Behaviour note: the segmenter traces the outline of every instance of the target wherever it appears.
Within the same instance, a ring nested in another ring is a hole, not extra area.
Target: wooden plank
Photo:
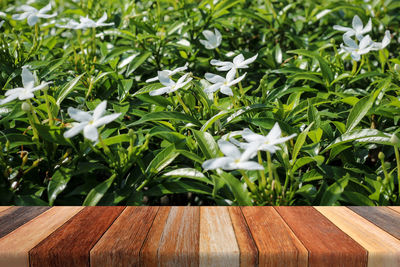
[[[345,207],[315,207],[316,209],[362,246],[368,251],[368,266],[374,266],[378,267],[383,266],[400,266],[400,241],[372,223]]]
[[[316,210],[312,207],[275,207],[275,208],[309,252],[309,259],[308,257],[309,266],[367,266],[367,251]]]
[[[77,214],[84,207],[56,207],[48,210],[38,216],[15,230],[10,234],[0,239],[0,266],[16,267],[29,266],[29,259],[28,254],[31,249],[62,225],[73,216]]]
[[[157,258],[158,266],[199,266],[199,231],[200,211],[200,207],[171,207],[158,247]]]
[[[8,209],[12,207],[10,206],[0,206],[0,214],[3,210],[4,211]]]
[[[400,239],[400,213],[399,213],[386,207],[369,207],[353,206],[348,208],[350,209],[379,227],[392,235],[398,239]]]
[[[89,266],[89,252],[100,238],[120,214],[125,207],[86,207],[75,216],[36,246],[29,252],[30,262],[30,266],[48,267]]]
[[[36,206],[32,207],[13,207],[9,209],[4,210],[1,214],[0,221],[0,238],[5,236],[16,229],[34,218],[50,208],[51,207],[47,207]]]
[[[240,252],[240,266],[244,267],[249,266],[258,266],[258,252],[257,247],[254,241],[245,219],[241,210],[240,207],[228,207],[232,223],[236,237]]]
[[[273,207],[243,207],[242,211],[259,251],[259,266],[308,266],[308,252],[281,217]]]
[[[240,256],[239,249],[230,217],[227,207],[200,207],[200,230],[199,253],[199,265],[206,267],[226,267],[224,266],[236,267],[240,267]]]
[[[399,213],[400,213],[400,206],[390,206],[387,208],[389,208]]]
[[[127,207],[98,242],[90,252],[90,262],[91,266],[101,267],[118,266],[140,266],[139,253],[141,248],[157,213],[158,207]]]
[[[140,260],[141,266],[150,267],[158,267],[158,260],[157,255],[159,243],[160,243],[164,228],[170,212],[171,207],[159,207],[157,214],[154,220],[146,239],[140,252]]]

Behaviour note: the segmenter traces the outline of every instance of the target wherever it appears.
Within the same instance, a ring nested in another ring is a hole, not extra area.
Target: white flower
[[[245,60],[243,55],[239,53],[233,60],[233,62],[223,61],[213,59],[209,62],[213,65],[218,66],[216,69],[219,71],[228,71],[232,69],[238,69],[249,68],[248,64],[249,64],[253,63],[256,59],[258,55],[258,54],[246,60]]]
[[[20,14],[14,14],[11,19],[18,20],[23,20],[27,18],[28,25],[31,26],[35,25],[38,22],[39,18],[51,18],[56,16],[57,14],[56,13],[49,15],[51,14],[46,14],[46,13],[51,11],[51,3],[49,3],[49,4],[42,8],[43,9],[38,10],[35,8],[28,5],[23,5],[17,10],[22,11],[24,12]]]
[[[94,28],[106,26],[112,26],[114,25],[113,21],[112,23],[104,23],[107,19],[107,15],[105,11],[103,15],[98,21],[91,20],[88,16],[84,17],[80,16],[80,23],[77,22],[73,20],[70,20],[64,25],[57,24],[56,26],[61,28],[65,28],[78,30],[81,29]]]
[[[344,31],[348,36],[353,36],[354,34],[359,41],[363,40],[363,35],[366,33],[370,32],[372,28],[372,24],[371,17],[369,20],[366,26],[364,28],[362,22],[360,18],[356,15],[353,18],[352,24],[352,28],[338,25],[333,25],[333,29],[340,31]]]
[[[241,169],[244,170],[264,170],[263,166],[253,161],[250,161],[251,155],[247,149],[242,154],[240,151],[235,145],[230,142],[223,140],[219,140],[218,143],[220,149],[226,157],[221,157],[213,159],[208,160],[203,163],[202,166],[205,170],[210,170],[220,168],[227,170]]]
[[[35,79],[32,73],[25,67],[23,67],[21,76],[22,78],[23,87],[20,87],[6,91],[5,94],[6,98],[0,100],[0,105],[7,103],[16,99],[23,100],[29,99],[34,97],[33,91],[34,92],[48,87],[49,82],[43,82],[39,85],[35,87]]]
[[[167,93],[168,94],[173,92],[183,87],[193,79],[191,77],[189,78],[185,81],[185,80],[189,74],[186,74],[179,78],[177,82],[173,81],[169,76],[169,72],[165,71],[159,71],[158,74],[158,78],[160,82],[160,83],[164,85],[162,88],[154,90],[148,94],[152,96],[159,95]]]
[[[171,70],[163,70],[163,71],[168,73],[169,78],[170,78],[174,75],[179,72],[185,71],[187,69],[188,65],[188,63],[187,62],[184,66],[176,68],[177,69]],[[157,76],[146,80],[145,82],[147,83],[152,82],[159,80],[159,76]]]
[[[200,40],[200,43],[204,45],[206,48],[207,49],[214,49],[220,46],[220,45],[222,41],[222,36],[220,32],[216,29],[214,29],[214,34],[212,31],[206,30],[202,32],[206,40]]]
[[[382,41],[383,42],[373,42],[373,46],[372,46],[371,50],[379,50],[383,49],[387,46],[388,46],[391,40],[391,36],[389,30],[385,31],[385,35]]]
[[[5,22],[3,19],[1,22],[0,20],[0,29],[2,27]]]
[[[64,138],[70,138],[74,136],[83,131],[84,137],[92,141],[97,141],[99,134],[97,128],[101,126],[109,123],[113,121],[119,117],[122,113],[117,113],[109,115],[103,116],[106,110],[107,101],[103,101],[94,110],[92,115],[88,112],[87,112],[71,107],[68,108],[68,113],[71,118],[79,122],[70,129],[64,133]]]
[[[373,47],[373,42],[370,37],[369,35],[365,36],[360,42],[359,44],[358,44],[346,34],[343,35],[343,39],[344,43],[348,46],[344,46],[342,43],[341,48],[346,52],[351,53],[351,57],[356,61],[360,61],[360,56],[369,52]]]
[[[253,151],[259,151],[257,150],[267,151],[271,153],[275,153],[279,148],[277,145],[285,142],[291,139],[297,135],[295,134],[285,137],[281,136],[282,132],[280,128],[278,123],[275,124],[267,136],[260,135],[253,132],[247,128],[242,131],[242,137],[249,143],[245,144],[246,150]]]
[[[226,95],[233,96],[233,93],[230,87],[240,82],[245,77],[246,73],[238,78],[234,79],[236,72],[234,68],[227,73],[226,78],[224,78],[221,76],[215,74],[209,73],[205,73],[205,78],[210,82],[214,84],[204,89],[205,93],[211,93],[216,91],[220,89],[221,93],[225,94]]]

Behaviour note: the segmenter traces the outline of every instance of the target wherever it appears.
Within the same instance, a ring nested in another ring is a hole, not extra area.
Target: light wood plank
[[[10,206],[0,206],[0,212],[4,211],[12,207]]]
[[[17,267],[29,266],[29,251],[40,242],[61,226],[73,216],[77,214],[84,207],[54,207],[47,211],[15,230],[10,234],[0,239],[0,266]]]
[[[283,266],[287,267],[296,266],[308,266],[308,251],[295,235],[282,218],[273,207],[243,207],[242,211],[259,251],[259,266]]]
[[[258,266],[258,250],[247,224],[240,207],[228,207],[237,242],[239,247],[240,253],[240,266],[245,267]]]
[[[396,267],[400,266],[400,241],[395,238],[372,223],[345,207],[315,207],[318,211],[326,217],[357,242],[365,248],[368,252],[368,266],[373,267]]]
[[[165,225],[159,245],[157,257],[158,257],[158,266],[168,266],[175,267],[182,266],[195,267],[199,266],[199,231],[200,211],[200,207],[172,207]]]
[[[158,209],[158,207],[127,207],[97,243],[90,252],[90,265],[93,267],[126,266],[139,266],[139,253],[148,233]]]
[[[389,208],[399,213],[400,213],[400,206],[390,206],[387,208]]]
[[[239,248],[236,239],[232,224],[227,207],[200,207],[200,240],[199,259],[201,267],[224,267],[228,266],[233,267],[239,267],[240,265]]]

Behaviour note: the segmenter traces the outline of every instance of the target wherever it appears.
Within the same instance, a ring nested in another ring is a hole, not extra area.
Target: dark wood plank
[[[127,207],[98,242],[90,252],[90,265],[98,267],[121,266],[140,266],[139,253],[157,213],[158,207]]]
[[[347,235],[325,217],[312,207],[275,207],[275,208],[309,252],[309,266],[367,266],[367,251],[360,245]]]
[[[244,217],[240,207],[230,207],[228,208],[230,215],[231,219],[235,233],[240,252],[240,266],[244,267],[249,266],[258,266],[258,250]]]
[[[163,232],[164,228],[170,212],[171,207],[159,207],[157,214],[154,220],[146,239],[140,252],[140,260],[141,266],[150,267],[158,267],[158,260],[157,256],[158,248]]]
[[[258,249],[259,253],[259,266],[308,266],[308,252],[285,222],[273,207],[242,207],[242,211]]]
[[[0,238],[3,237],[19,227],[26,223],[47,210],[51,207],[33,206],[35,207],[13,207],[9,209],[4,210],[1,214],[0,221]]]
[[[199,235],[200,207],[171,207],[168,217],[165,223],[161,237],[158,244],[154,244],[153,248],[158,247],[156,262],[158,266],[199,266]],[[156,229],[157,233],[160,230]]]
[[[400,214],[393,210],[386,207],[367,207],[353,206],[349,206],[348,208],[379,227],[384,230],[398,239],[400,239]]]
[[[41,242],[29,252],[30,262],[30,266],[45,267],[57,267],[89,266],[89,252],[104,233],[121,213],[125,207],[86,207],[62,226]]]

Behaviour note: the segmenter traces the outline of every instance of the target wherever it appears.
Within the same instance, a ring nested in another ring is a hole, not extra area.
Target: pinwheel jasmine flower
[[[260,135],[253,132],[247,128],[242,131],[242,137],[248,142],[246,145],[246,149],[250,151],[259,151],[257,150],[267,151],[271,153],[275,153],[279,148],[277,145],[285,142],[291,139],[297,135],[295,134],[285,137],[281,136],[282,132],[280,128],[278,123],[275,124],[267,136]]]
[[[251,151],[245,150],[242,154],[240,151],[235,145],[230,142],[223,140],[218,140],[218,146],[225,156],[208,160],[203,163],[202,166],[205,170],[209,170],[221,168],[225,170],[232,170],[236,169],[247,170],[264,170],[263,166],[253,161],[250,161],[252,153],[248,153]]]
[[[88,112],[87,112],[71,107],[68,108],[68,113],[71,118],[79,122],[70,129],[64,133],[64,138],[70,138],[76,135],[82,131],[85,138],[95,142],[99,139],[99,134],[97,128],[101,126],[109,123],[113,121],[119,117],[122,113],[117,113],[109,115],[103,116],[106,111],[107,101],[103,101],[94,110],[92,115]]]
[[[367,53],[372,49],[374,44],[369,35],[365,36],[360,42],[359,44],[358,44],[346,34],[343,35],[343,39],[344,43],[348,46],[344,46],[342,43],[341,48],[346,52],[351,53],[351,57],[356,61],[360,61],[360,56]]]
[[[179,72],[185,71],[187,68],[188,64],[187,62],[184,66],[176,68],[177,69],[171,70],[163,70],[163,71],[168,73],[169,78],[170,78],[174,75]],[[152,82],[159,80],[159,76],[157,76],[146,80],[145,82],[147,83]]]
[[[94,28],[106,26],[113,26],[114,24],[113,22],[109,23],[104,23],[107,19],[107,15],[105,11],[103,15],[98,21],[91,20],[88,16],[84,17],[80,16],[80,23],[77,22],[73,20],[68,21],[67,24],[63,25],[57,24],[58,27],[63,28],[73,29],[77,30],[81,29]]]
[[[47,88],[49,83],[51,82],[43,82],[39,85],[35,87],[35,79],[33,74],[25,67],[23,67],[21,77],[22,77],[22,81],[23,87],[20,87],[6,91],[5,94],[6,98],[0,100],[0,105],[10,102],[18,98],[20,100],[24,100],[29,99],[34,97],[33,91],[34,92],[43,89]]]
[[[169,94],[183,87],[193,79],[191,77],[189,78],[185,81],[185,80],[189,74],[186,74],[179,78],[177,82],[173,81],[170,77],[168,72],[166,71],[159,71],[158,74],[158,78],[160,82],[160,83],[164,85],[162,88],[154,90],[148,94],[152,96],[164,94],[166,93]]]
[[[206,49],[214,49],[220,46],[220,45],[222,41],[222,36],[220,32],[216,29],[214,29],[214,34],[212,31],[208,30],[206,30],[202,32],[206,40],[200,40],[200,43],[204,45]]]
[[[233,60],[233,62],[223,61],[212,59],[210,63],[213,65],[218,66],[216,69],[219,71],[228,71],[232,69],[241,69],[250,67],[247,65],[253,63],[256,59],[258,55],[258,54],[246,60],[245,60],[243,55],[242,54],[238,54]]]
[[[42,8],[43,9],[38,10],[35,8],[28,5],[22,5],[19,9],[19,11],[23,11],[23,13],[19,14],[14,14],[11,19],[18,20],[23,20],[27,18],[27,21],[29,26],[33,26],[38,22],[39,18],[51,18],[56,16],[57,14],[56,13],[49,15],[51,14],[46,14],[46,13],[51,11],[51,3],[49,3],[49,4]]]
[[[355,35],[358,40],[360,41],[363,39],[363,35],[366,33],[370,32],[372,28],[372,24],[371,17],[369,20],[366,26],[364,28],[362,22],[360,18],[356,15],[353,18],[352,24],[352,28],[338,25],[333,25],[333,29],[340,31],[344,31],[346,35],[351,36]]]
[[[382,41],[383,42],[373,42],[373,44],[371,50],[379,50],[383,49],[387,46],[388,46],[391,40],[391,36],[389,30],[385,31],[385,35]]]
[[[245,77],[246,73],[238,78],[234,79],[236,72],[234,68],[227,73],[226,78],[224,78],[221,76],[214,74],[210,73],[206,73],[205,76],[206,79],[213,84],[203,90],[207,93],[210,93],[215,92],[219,90],[224,94],[229,96],[233,96],[233,93],[231,87],[232,86],[240,82]]]

